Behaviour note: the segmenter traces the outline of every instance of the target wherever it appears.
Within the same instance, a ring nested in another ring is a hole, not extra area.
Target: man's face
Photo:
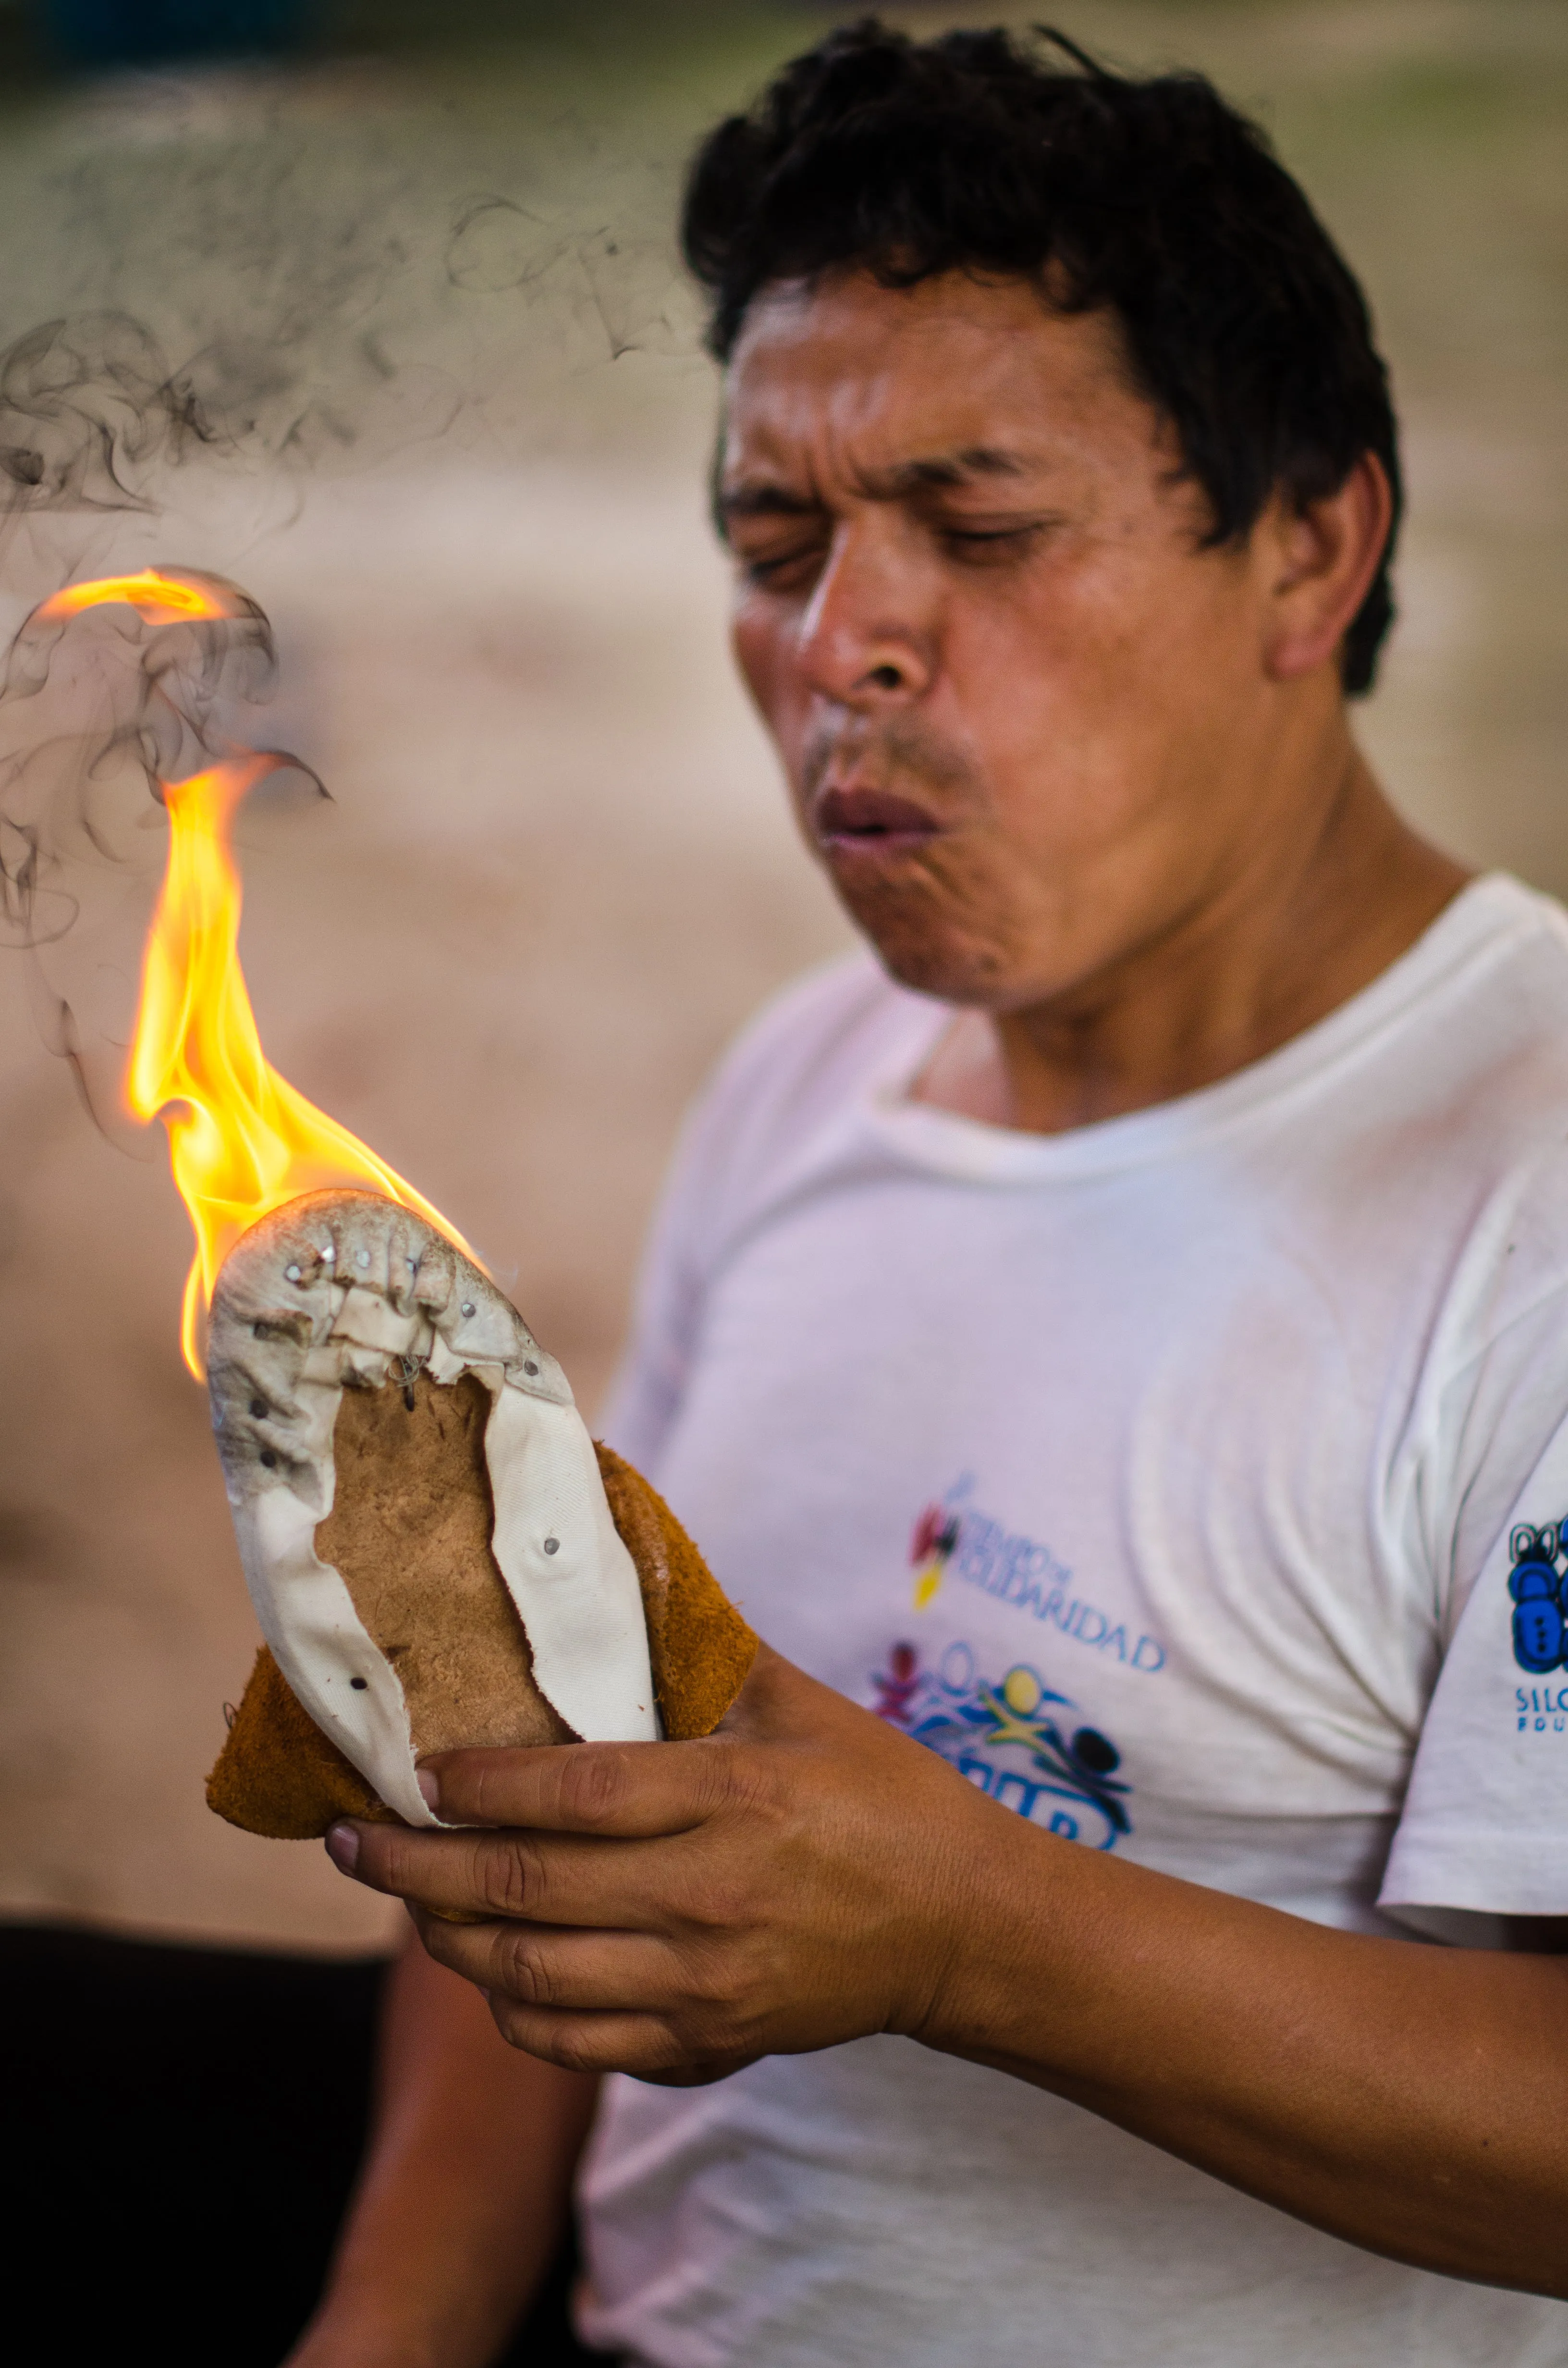
[[[1279,714],[1265,652],[1273,561],[1257,545],[1202,550],[1208,514],[1153,407],[1132,386],[1112,318],[1054,313],[1027,282],[977,283],[959,273],[894,291],[857,274],[765,290],[753,305],[731,366],[720,497],[736,566],[733,636],[742,672],[778,746],[802,825],[848,909],[898,978],[950,1000],[1006,1013],[1081,987],[1239,886],[1258,833],[1291,825],[1259,796]]]

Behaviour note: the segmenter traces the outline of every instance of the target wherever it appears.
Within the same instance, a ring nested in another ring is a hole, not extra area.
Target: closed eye
[[[980,565],[1002,563],[1028,555],[1046,529],[1047,521],[1033,519],[1006,526],[980,527],[938,526],[935,530],[941,544],[959,562]]]
[[[765,589],[782,590],[796,588],[811,581],[820,572],[826,556],[826,544],[818,537],[785,547],[748,554],[743,550],[735,553],[746,580]]]

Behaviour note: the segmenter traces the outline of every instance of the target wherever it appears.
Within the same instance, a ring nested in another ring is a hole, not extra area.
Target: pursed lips
[[[833,786],[820,790],[811,804],[811,823],[815,840],[829,854],[887,859],[917,851],[941,834],[941,825],[919,804],[891,792],[872,789]]]

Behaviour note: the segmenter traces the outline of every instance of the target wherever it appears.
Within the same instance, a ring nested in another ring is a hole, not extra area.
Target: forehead
[[[1146,461],[1163,438],[1154,407],[1135,389],[1119,324],[1108,312],[1066,314],[1052,309],[1034,284],[1021,279],[982,281],[955,271],[903,290],[881,288],[869,274],[855,271],[813,283],[778,283],[759,292],[748,313],[728,372],[724,474],[862,472],[897,465],[921,454],[1003,450],[1028,467],[1073,452]]]

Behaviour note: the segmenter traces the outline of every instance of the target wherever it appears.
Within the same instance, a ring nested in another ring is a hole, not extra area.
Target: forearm
[[[1019,1825],[998,1836],[918,2036],[1054,2090],[1260,2198],[1358,2244],[1429,2269],[1568,2297],[1568,2256],[1561,2236],[1568,2200],[1568,1964],[1549,1955],[1506,1956],[1349,1935],[1077,1849]]]
[[[499,2038],[481,1993],[433,1963],[414,1941],[392,1977],[383,2032],[381,2074],[375,2130],[324,2298],[290,2368],[485,2368],[545,2274],[564,2225],[572,2175],[592,2111],[596,2082],[515,2052]]]
[[[1568,1961],[1355,1937],[1145,1870],[1048,1835],[983,1795],[936,1757],[764,1648],[722,1734],[702,1742],[452,1754],[427,1759],[449,1833],[368,1825],[330,1838],[336,1861],[385,1890],[482,1921],[426,1924],[430,1950],[488,1990],[511,2041],[551,2062],[682,2081],[719,2077],[765,2055],[824,2048],[870,2032],[896,2031],[1052,2089],[1267,2202],[1364,2246],[1444,2272],[1568,2298]]]

